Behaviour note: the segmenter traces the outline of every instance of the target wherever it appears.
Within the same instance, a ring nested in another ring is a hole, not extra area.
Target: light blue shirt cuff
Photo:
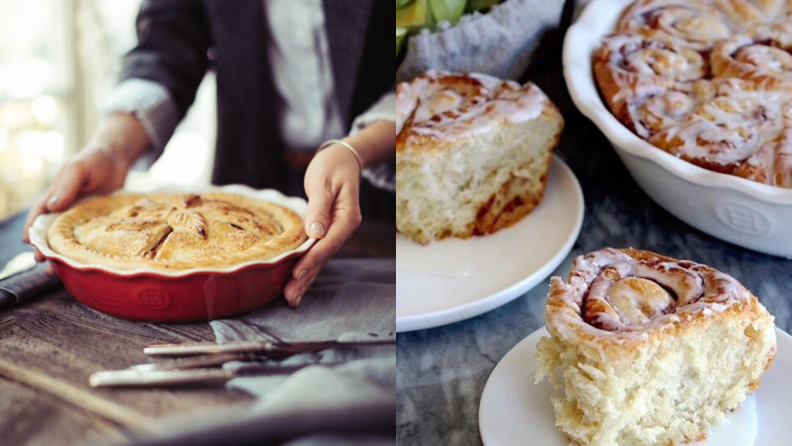
[[[132,113],[139,121],[147,134],[151,145],[150,150],[152,156],[158,157],[173,134],[181,119],[181,115],[170,93],[165,87],[158,83],[144,79],[132,78],[120,82],[113,91],[109,105],[105,110],[107,114],[118,112]]]
[[[350,134],[352,135],[375,122],[385,120],[396,122],[396,97],[395,93],[389,93],[384,96],[366,112],[355,119]],[[364,169],[363,176],[373,185],[378,188],[394,192],[396,183],[395,176],[396,170],[395,157],[393,161],[383,163]]]

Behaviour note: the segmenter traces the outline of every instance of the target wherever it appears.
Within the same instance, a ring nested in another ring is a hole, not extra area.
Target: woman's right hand
[[[23,240],[29,244],[28,230],[39,215],[66,210],[78,197],[88,194],[109,192],[121,188],[124,184],[127,173],[133,162],[148,147],[148,138],[136,118],[126,114],[115,114],[110,116],[100,132],[80,154],[63,167],[45,193],[33,204],[24,226]],[[45,260],[36,252],[37,261]]]

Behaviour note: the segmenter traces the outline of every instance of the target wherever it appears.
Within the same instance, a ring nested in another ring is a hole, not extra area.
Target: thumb
[[[46,207],[48,211],[53,212],[61,211],[70,205],[76,198],[85,182],[87,173],[83,164],[79,162],[75,162],[65,166],[53,185],[51,194],[46,203]]]
[[[321,192],[310,194],[305,224],[305,230],[308,235],[313,238],[320,239],[326,235],[331,221],[331,211],[335,197],[328,189]]]

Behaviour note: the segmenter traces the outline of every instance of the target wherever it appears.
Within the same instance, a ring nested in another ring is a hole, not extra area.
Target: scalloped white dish
[[[573,101],[580,111],[600,129],[611,143],[637,183],[655,201],[679,219],[712,236],[752,250],[792,259],[792,195],[792,190],[766,185],[738,177],[707,170],[682,160],[653,146],[633,133],[613,116],[600,97],[593,73],[593,56],[600,46],[604,36],[612,32],[623,11],[633,0],[595,0],[586,6],[576,23],[570,27],[566,35],[563,48],[564,76]]]

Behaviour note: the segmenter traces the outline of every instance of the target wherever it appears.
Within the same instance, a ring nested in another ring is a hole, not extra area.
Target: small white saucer
[[[449,239],[423,246],[416,244],[400,234],[396,235],[397,263],[397,332],[403,332],[441,326],[476,316],[501,306],[522,295],[542,281],[557,267],[570,251],[580,231],[584,210],[584,202],[580,185],[569,167],[559,157],[554,157],[543,201],[533,212],[513,226],[490,235],[463,240]]]
[[[536,346],[540,338],[549,335],[544,327],[524,339],[505,355],[492,372],[483,391],[479,409],[479,428],[484,446],[521,446],[527,444],[547,446],[567,446],[569,442],[555,426],[555,418],[550,400],[551,386],[546,380],[538,385],[534,385],[535,356]],[[690,443],[693,446],[746,446],[783,445],[790,444],[792,429],[788,414],[792,411],[792,387],[788,382],[792,372],[792,337],[776,328],[778,343],[777,355],[774,363],[766,373],[757,392],[748,398],[738,410],[727,416],[729,422],[713,429],[705,442]]]

